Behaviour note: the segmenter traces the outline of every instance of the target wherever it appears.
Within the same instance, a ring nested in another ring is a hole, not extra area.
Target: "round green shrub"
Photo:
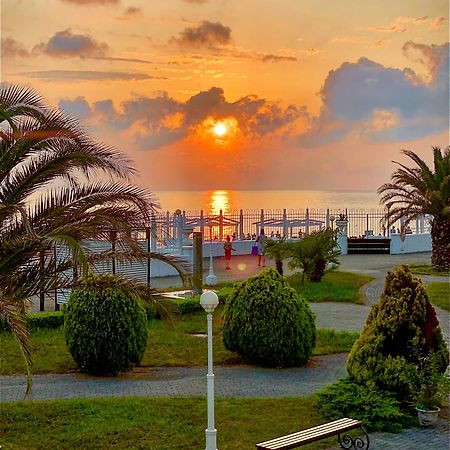
[[[110,276],[111,283],[109,287],[103,287],[105,278],[103,275],[102,280],[102,287],[96,286],[95,278],[88,278],[82,287],[73,290],[67,303],[64,315],[64,330],[66,343],[71,354],[81,371],[101,375],[116,375],[129,370],[141,361],[147,344],[147,319],[145,310],[138,299],[134,296],[125,294],[120,288],[114,286],[114,277]]]
[[[302,365],[308,361],[314,347],[316,338],[315,323],[315,317],[308,304],[286,281],[276,270],[268,269],[257,276],[236,284],[224,307],[222,328],[224,345],[227,349],[237,352],[245,361],[271,367],[290,367]]]
[[[362,332],[352,348],[347,363],[347,369],[350,376],[359,383],[375,386],[380,389],[395,392],[400,399],[409,396],[417,391],[424,369],[439,373],[445,372],[449,361],[449,353],[434,309],[430,303],[425,289],[420,279],[413,277],[407,265],[401,267],[387,275],[385,287],[379,301],[372,308]],[[429,361],[428,368],[424,368],[422,363],[424,359]]]

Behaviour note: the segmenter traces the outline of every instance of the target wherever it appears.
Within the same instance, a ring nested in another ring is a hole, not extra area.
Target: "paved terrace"
[[[114,378],[98,378],[79,374],[39,375],[33,377],[33,393],[31,399],[37,400],[115,396],[143,396],[150,397],[183,396],[205,396],[205,368],[153,368]],[[246,367],[216,367],[216,396],[221,397],[288,397],[308,395],[344,376],[347,353],[312,358],[306,367],[281,370]],[[410,255],[348,255],[341,257],[340,270],[371,274],[376,279],[362,289],[367,301],[366,305],[335,303],[310,303],[317,316],[317,327],[361,331],[371,306],[376,301],[381,292],[387,271],[402,263],[429,263],[430,252]],[[371,450],[449,450],[449,423],[442,418],[435,427],[406,430],[399,434],[371,433]],[[257,266],[257,257],[241,256],[232,258],[232,270],[226,272],[224,258],[215,258],[215,270],[219,282],[244,279],[257,273],[262,269]],[[0,380],[2,401],[18,401],[22,399],[25,388],[25,377],[3,376]],[[166,287],[180,285],[176,276],[153,280],[154,287]],[[448,339],[449,333],[449,313],[438,309],[438,317]],[[448,281],[444,278],[425,276],[423,282]],[[272,268],[274,263],[268,262]]]

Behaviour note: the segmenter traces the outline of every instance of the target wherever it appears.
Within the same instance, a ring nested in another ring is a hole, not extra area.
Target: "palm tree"
[[[78,121],[48,107],[40,96],[30,89],[17,86],[1,86],[0,91],[0,314],[7,322],[18,340],[26,362],[28,374],[28,391],[31,385],[31,358],[26,321],[29,299],[40,292],[63,287],[74,287],[79,280],[60,276],[70,271],[86,276],[96,262],[112,256],[122,261],[149,257],[162,260],[172,265],[182,274],[186,267],[178,259],[156,253],[145,253],[131,237],[131,230],[148,223],[159,206],[147,190],[130,184],[130,178],[136,171],[122,153],[109,146],[92,141],[83,130]],[[112,229],[117,239],[119,250],[94,255],[86,244],[87,240],[108,240]],[[150,289],[134,286],[145,296],[158,304]],[[64,249],[55,258],[55,248]]]
[[[432,215],[431,229],[432,247],[432,266],[438,270],[450,270],[450,146],[443,151],[438,147],[433,147],[434,165],[434,171],[415,153],[409,150],[403,150],[403,154],[409,157],[417,166],[410,168],[403,164],[392,161],[400,167],[392,174],[390,183],[383,184],[377,192],[382,195],[380,202],[384,203],[388,210],[385,218],[389,226],[401,218],[405,218],[409,221],[422,215]]]
[[[275,263],[276,269],[279,273],[279,274],[283,276],[283,260],[289,257],[290,250],[284,238],[280,240],[268,239],[264,242],[264,252],[268,255],[269,259],[274,259]]]

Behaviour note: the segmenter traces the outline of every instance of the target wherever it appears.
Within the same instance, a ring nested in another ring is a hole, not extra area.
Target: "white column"
[[[207,411],[208,427],[205,431],[206,439],[206,450],[217,450],[216,438],[217,436],[217,431],[214,424],[214,384],[213,361],[213,353],[212,330],[212,322],[213,318],[212,313],[207,313],[208,353],[208,362],[207,385]]]
[[[244,239],[244,224],[243,211],[244,210],[240,209],[239,218],[239,239],[242,240]]]

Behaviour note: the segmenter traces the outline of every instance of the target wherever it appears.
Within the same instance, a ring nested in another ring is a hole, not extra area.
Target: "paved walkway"
[[[33,377],[33,400],[82,397],[127,396],[203,396],[205,389],[205,368],[155,368],[135,376],[126,375],[116,378],[96,378],[78,374],[50,375],[38,375]],[[307,367],[282,370],[266,369],[250,367],[216,367],[216,396],[221,397],[287,397],[308,395],[346,375],[345,366],[347,354],[339,354],[312,358]],[[341,257],[340,270],[370,274],[376,278],[363,291],[367,300],[367,305],[335,303],[310,303],[311,307],[316,314],[318,327],[342,330],[361,331],[371,306],[376,301],[382,290],[387,271],[402,263],[429,263],[430,252],[412,255],[349,255]],[[448,450],[449,425],[445,420],[441,420],[434,428],[405,430],[400,434],[371,433],[371,450]],[[215,271],[219,282],[245,279],[262,270],[257,266],[256,257],[242,256],[232,258],[232,270],[226,272],[223,258],[215,258]],[[1,401],[19,401],[23,396],[25,384],[24,377],[0,377]],[[177,276],[153,280],[153,287],[180,286]],[[449,334],[448,312],[438,310],[438,316],[447,338]],[[444,280],[436,277],[424,277],[425,282]],[[268,260],[268,266],[273,267],[273,263]],[[204,266],[209,267],[206,260]]]
[[[39,400],[117,396],[134,396],[157,397],[174,396],[178,397],[191,396],[203,396],[205,392],[206,368],[153,368],[139,375],[137,379],[127,375],[114,378],[102,377],[93,377],[80,374],[48,375],[33,375],[33,389],[30,399]],[[337,354],[312,358],[306,367],[280,370],[252,367],[215,367],[216,378],[215,393],[217,397],[282,397],[307,396],[332,383],[346,374],[345,366],[347,354]],[[22,401],[25,390],[25,377],[3,376],[1,380],[1,401]]]

